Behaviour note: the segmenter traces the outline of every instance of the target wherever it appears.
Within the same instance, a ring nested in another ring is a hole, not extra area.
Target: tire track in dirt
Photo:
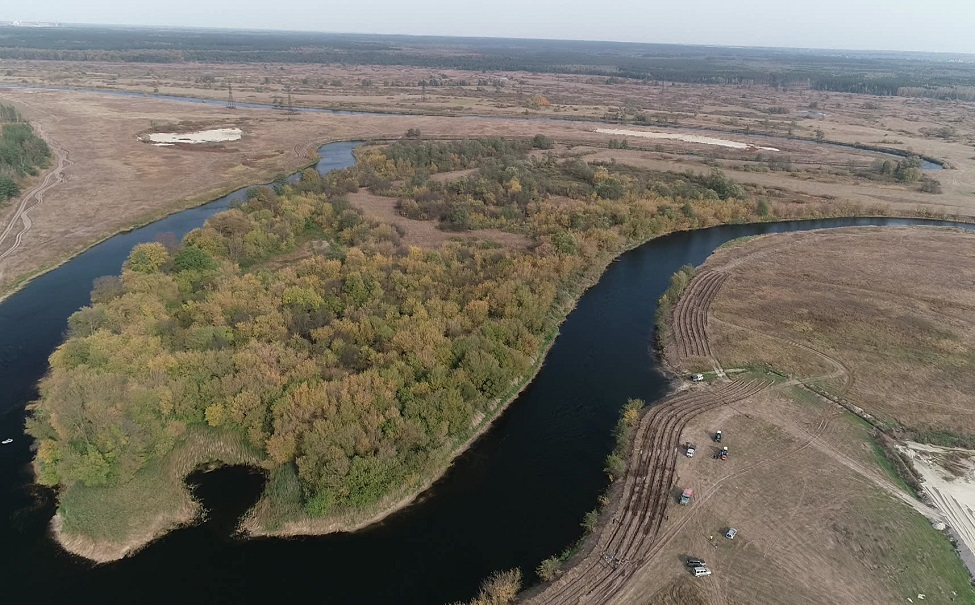
[[[36,123],[33,127],[37,134],[47,142],[57,159],[57,163],[54,169],[47,174],[41,182],[21,197],[20,201],[5,228],[0,234],[0,250],[13,232],[16,224],[20,222],[23,228],[14,235],[13,242],[0,255],[0,261],[14,253],[21,245],[24,237],[30,230],[33,225],[28,213],[43,202],[45,193],[64,181],[64,170],[71,164],[67,152],[54,141],[48,138],[40,127]]]
[[[676,305],[672,325],[672,331],[679,359],[695,356],[713,358],[706,331],[710,306],[729,274],[705,269],[695,277]]]
[[[800,445],[777,456],[765,459],[739,469],[720,478],[705,491],[697,496],[689,509],[689,513],[681,521],[670,528],[665,533],[657,542],[647,556],[647,560],[659,554],[667,545],[694,516],[699,509],[712,497],[718,492],[722,485],[757,469],[793,456],[810,446],[825,433],[829,426],[830,416],[826,416],[819,424],[815,433]]]
[[[307,142],[293,145],[293,152],[295,157],[311,159],[315,157],[315,153],[314,153],[318,146],[313,142]]]
[[[618,592],[650,554],[658,537],[668,505],[672,499],[680,437],[688,422],[699,414],[749,397],[767,387],[771,383],[755,381],[736,381],[676,395],[656,405],[645,414],[639,423],[621,493],[612,519],[602,530],[586,557],[529,602],[538,604],[603,603]]]
[[[844,384],[838,392],[841,396],[846,395],[856,382],[854,371],[840,360],[804,343],[767,333],[720,318],[712,317],[712,321],[746,332],[752,333],[762,337],[786,343],[809,352],[821,358],[828,364],[834,367],[834,371],[827,375],[815,377],[806,380],[820,380],[836,378],[843,378]],[[800,380],[798,384],[805,384]]]

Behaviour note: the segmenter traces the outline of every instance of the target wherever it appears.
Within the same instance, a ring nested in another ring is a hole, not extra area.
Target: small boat
[[[12,443],[13,439],[9,438],[5,439],[1,442],[0,443],[4,445]]]

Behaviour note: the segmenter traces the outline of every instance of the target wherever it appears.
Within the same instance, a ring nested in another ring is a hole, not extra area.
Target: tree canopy
[[[50,150],[45,141],[35,135],[30,124],[21,121],[20,113],[14,107],[0,104],[0,203],[19,194],[24,177],[37,174],[37,169],[47,164],[51,154]]]
[[[190,426],[237,432],[264,454],[272,485],[298,485],[298,490],[273,490],[269,497],[298,499],[277,504],[313,517],[373,505],[392,491],[416,485],[443,468],[458,446],[491,416],[530,373],[542,350],[584,287],[621,251],[656,234],[755,217],[755,204],[743,199],[741,188],[720,175],[657,175],[617,166],[528,156],[534,142],[489,139],[438,143],[408,141],[364,150],[356,167],[322,176],[312,173],[295,183],[253,190],[244,204],[217,215],[188,235],[176,250],[155,242],[134,248],[120,278],[98,281],[91,304],[69,318],[69,339],[55,351],[27,429],[39,442],[35,463],[40,482],[51,485],[113,486],[128,481],[148,464],[175,449]],[[367,219],[343,197],[361,186],[398,198],[403,215],[437,221],[445,229],[494,227],[527,235],[532,243],[528,250],[509,250],[489,241],[449,241],[435,249],[405,247],[393,226]],[[429,178],[432,173],[475,168],[475,173],[445,182]]]

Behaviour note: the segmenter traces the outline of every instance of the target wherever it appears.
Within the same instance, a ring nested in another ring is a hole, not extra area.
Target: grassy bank
[[[98,562],[108,562],[134,553],[159,536],[177,527],[190,523],[197,517],[199,507],[183,480],[188,474],[207,463],[259,465],[262,455],[246,444],[239,434],[228,432],[217,434],[197,428],[190,431],[165,458],[153,461],[130,481],[110,490],[88,487],[80,483],[63,490],[59,497],[59,511],[53,523],[56,539],[67,551]]]
[[[90,243],[86,243],[49,264],[34,270],[16,276],[6,285],[0,283],[0,303],[28,285],[32,280],[58,268],[94,247],[120,234],[131,232],[186,210],[206,205],[239,189],[257,187],[274,182],[283,176],[279,171],[264,171],[238,180],[233,183],[195,195],[180,201],[172,207],[165,210],[148,214],[130,224],[119,228]],[[319,159],[298,166],[290,173],[299,172],[315,166]],[[341,141],[328,140],[323,145]],[[259,181],[255,185],[254,180]]]
[[[662,350],[669,337],[673,319],[673,312],[681,296],[694,277],[695,267],[688,265],[684,265],[671,277],[669,287],[659,299],[654,317],[656,329],[656,343],[658,350]]]
[[[246,439],[270,473],[269,486],[247,525],[253,533],[317,533],[362,527],[405,505],[442,474],[456,456],[484,431],[538,371],[559,327],[583,293],[621,253],[665,233],[757,218],[754,204],[714,192],[687,200],[646,196],[649,177],[612,165],[530,159],[528,143],[488,139],[446,144],[405,142],[360,154],[358,167],[322,179],[310,178],[278,191],[258,191],[244,206],[216,217],[171,252],[158,243],[138,246],[118,291],[98,294],[95,306],[72,318],[72,338],[55,353],[31,434],[41,439],[36,465],[46,484],[91,485],[109,494],[148,470],[145,451],[161,458],[169,446],[166,435],[182,426],[228,430]],[[502,229],[535,235],[531,252],[494,243],[451,242],[429,250],[402,247],[399,232],[354,210],[341,195],[364,188],[403,199],[403,212],[415,220],[436,220],[450,230]],[[75,412],[72,385],[87,384],[93,393],[112,392],[119,379],[138,397],[117,397],[101,416],[93,418],[95,440],[79,451],[74,426],[62,421]],[[301,257],[294,266],[269,271],[266,263],[324,237],[329,243],[328,255]],[[74,531],[86,523],[100,536],[99,520],[72,515],[70,498],[63,499],[64,515]],[[455,172],[480,166],[480,175],[443,184],[429,177],[432,172]],[[140,427],[138,442],[115,439],[121,421]],[[155,362],[174,380],[160,381],[144,369]],[[687,272],[669,295],[674,301],[690,279]],[[548,197],[557,191],[577,198],[553,202]],[[195,464],[209,463],[214,456],[205,452]],[[147,311],[136,316],[126,311],[134,305]],[[99,504],[91,499],[82,505],[96,512]],[[610,475],[622,472],[611,458]]]

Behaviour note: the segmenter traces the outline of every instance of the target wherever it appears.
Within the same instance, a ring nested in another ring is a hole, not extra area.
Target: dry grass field
[[[845,605],[905,603],[975,603],[968,576],[947,539],[934,530],[925,518],[905,503],[892,477],[883,470],[878,454],[871,446],[870,428],[851,414],[794,386],[780,385],[743,402],[701,415],[687,426],[682,439],[698,444],[701,453],[691,459],[679,458],[677,488],[693,487],[696,497],[689,506],[670,505],[655,557],[638,569],[611,603],[645,603],[649,605],[771,604]],[[710,434],[721,429],[732,456],[726,461],[713,460]],[[710,577],[693,578],[683,563],[687,556],[702,558],[713,573]],[[727,540],[721,533],[729,526],[739,530],[734,540]]]
[[[494,229],[484,229],[460,232],[451,232],[438,229],[436,224],[432,221],[413,220],[403,216],[396,209],[397,199],[372,194],[365,190],[361,190],[357,193],[349,194],[348,198],[352,205],[360,209],[366,216],[394,226],[402,233],[402,240],[405,245],[426,248],[435,248],[452,239],[481,240],[493,242],[509,248],[526,248],[529,242],[527,237]],[[445,173],[441,176],[453,175],[453,178],[458,178],[464,170],[453,173]]]
[[[239,187],[271,181],[314,161],[314,149],[328,141],[397,138],[410,128],[419,128],[427,137],[528,136],[538,133],[596,141],[602,138],[585,125],[527,124],[522,121],[491,121],[422,116],[347,116],[327,114],[301,114],[294,116],[269,110],[230,109],[188,103],[77,92],[0,90],[0,102],[15,104],[43,133],[46,140],[69,158],[63,182],[45,192],[43,201],[29,212],[31,227],[25,234],[19,248],[0,260],[0,296],[29,275],[55,264],[118,231],[180,209],[208,201]],[[196,146],[156,147],[137,140],[153,126],[182,124],[206,128],[239,127],[244,134],[240,141]],[[13,219],[14,203],[0,208],[0,224],[4,227]],[[13,243],[13,238],[0,242],[0,252],[5,252]]]
[[[975,118],[966,103],[744,86],[722,86],[650,83],[585,76],[512,72],[484,73],[389,66],[194,64],[168,65],[41,61],[5,61],[0,86],[57,86],[224,99],[231,84],[236,101],[269,104],[286,99],[290,88],[295,107],[316,107],[413,114],[398,116],[303,113],[293,116],[269,109],[226,109],[220,106],[82,92],[0,88],[0,102],[15,104],[67,159],[63,181],[45,192],[43,201],[29,212],[30,227],[18,249],[0,259],[0,293],[118,230],[215,197],[234,188],[267,181],[311,162],[315,146],[334,140],[398,138],[409,128],[419,128],[425,137],[548,135],[563,143],[562,152],[592,161],[616,161],[656,170],[705,171],[718,166],[746,185],[754,197],[800,204],[855,204],[866,211],[975,217]],[[952,169],[927,172],[941,181],[942,194],[921,193],[917,183],[878,182],[857,175],[881,157],[874,152],[813,142],[819,132],[828,141],[876,146],[938,158]],[[136,140],[141,133],[170,124],[242,128],[241,141],[202,146],[152,147]],[[639,114],[652,126],[612,125],[626,130],[681,132],[728,139],[752,145],[742,150],[692,143],[594,132],[604,122],[632,121]],[[19,221],[10,204],[0,210],[0,225]],[[419,80],[467,81],[471,84],[418,87]],[[630,149],[606,149],[612,139],[626,140]],[[13,244],[0,240],[0,254]],[[761,151],[756,147],[774,147],[779,152]]]
[[[946,520],[967,559],[971,557],[972,516],[970,450],[910,445],[914,453],[932,451],[923,470],[925,502],[917,501],[877,441],[874,425],[885,427],[888,436],[970,445],[975,425],[973,389],[975,234],[957,229],[912,227],[843,229],[767,236],[731,242],[710,256],[675,309],[673,339],[667,346],[668,359],[679,369],[770,367],[784,375],[772,389],[696,417],[687,427],[681,439],[700,445],[703,456],[677,459],[675,488],[692,487],[698,496],[687,508],[673,504],[656,544],[657,554],[639,565],[614,602],[680,603],[974,603],[969,575],[948,540],[931,527],[930,520]],[[703,557],[714,572],[710,577],[693,579],[682,565],[686,556]],[[711,435],[720,428],[732,457],[726,462],[713,460]],[[872,420],[872,424],[806,387],[813,387]],[[733,542],[720,534],[732,525],[740,531]]]
[[[712,304],[711,342],[717,358],[725,368],[748,364],[766,364],[807,379],[826,374],[821,386],[847,398],[887,424],[924,432],[942,431],[970,435],[975,432],[975,314],[975,234],[958,230],[926,228],[869,228],[770,236],[718,250],[705,267],[731,273]],[[840,372],[823,369],[838,363]]]

